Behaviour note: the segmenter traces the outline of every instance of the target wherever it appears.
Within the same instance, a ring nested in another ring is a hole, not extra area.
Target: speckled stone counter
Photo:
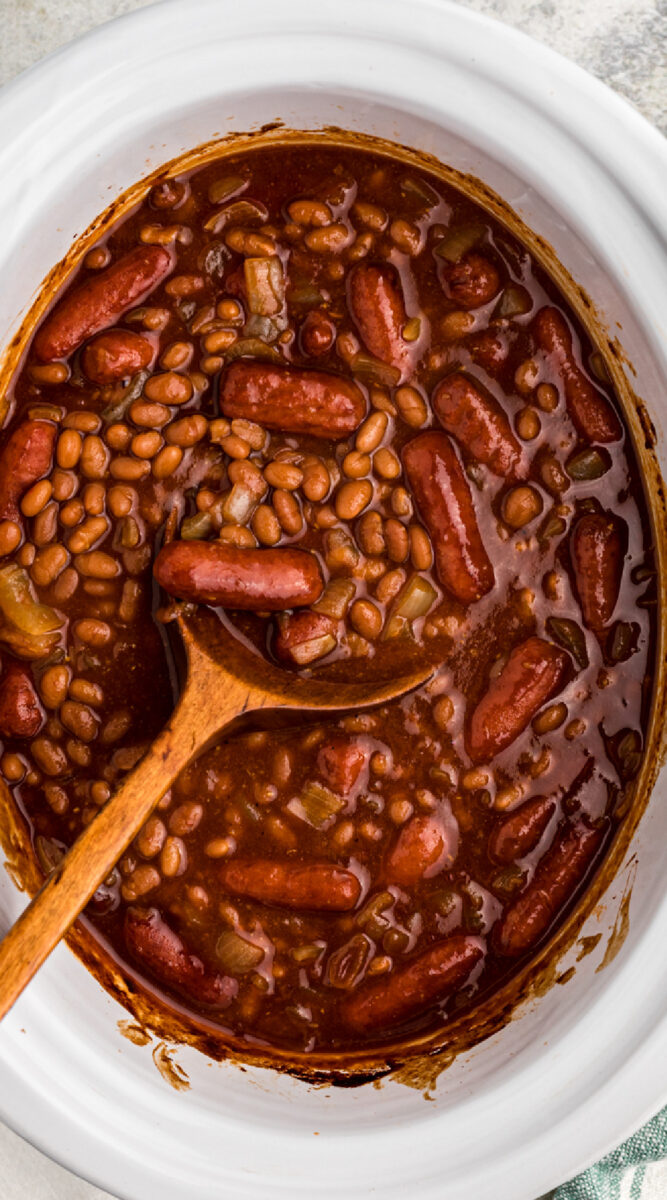
[[[667,9],[664,0],[457,0],[462,6],[506,22],[561,52],[615,89],[667,135]],[[44,0],[0,0],[0,85],[63,44],[103,22],[147,5],[151,0],[59,0],[51,5]],[[109,1195],[70,1175],[0,1124],[0,1194],[4,1200],[113,1200]]]

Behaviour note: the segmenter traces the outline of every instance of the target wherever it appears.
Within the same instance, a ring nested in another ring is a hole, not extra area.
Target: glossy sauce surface
[[[237,736],[212,748],[180,777],[90,905],[85,916],[135,979],[192,1014],[259,1044],[303,1051],[351,1050],[442,1025],[516,972],[577,898],[623,816],[625,788],[639,770],[651,691],[654,593],[649,521],[632,449],[600,358],[548,277],[513,236],[461,193],[403,162],[349,147],[287,145],[226,158],[162,184],[89,255],[41,324],[15,383],[0,446],[0,768],[31,828],[42,868],[49,870],[159,731],[174,704],[182,663],[168,624],[178,602],[208,603],[263,655],[326,678],[388,677],[426,660],[435,667],[432,683],[402,701],[333,723]]]

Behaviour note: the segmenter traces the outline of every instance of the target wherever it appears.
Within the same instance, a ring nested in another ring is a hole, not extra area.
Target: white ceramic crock
[[[552,244],[567,269],[586,287],[635,366],[634,387],[650,406],[665,470],[667,272],[666,149],[658,134],[621,100],[574,66],[521,35],[451,4],[425,0],[243,0],[169,0],[106,26],[32,69],[0,95],[0,345],[8,342],[46,273],[97,213],[131,183],[165,160],[218,134],[257,127],[278,117],[295,129],[337,125],[411,144],[485,180]],[[432,1101],[398,1083],[352,1090],[318,1089],[263,1071],[211,1064],[195,1051],[175,1051],[192,1084],[187,1093],[170,1089],[154,1066],[150,1047],[135,1047],[119,1035],[116,1021],[125,1015],[61,946],[0,1029],[0,1116],[57,1160],[127,1200],[263,1200],[270,1196],[444,1200],[531,1200],[611,1147],[667,1100],[667,892],[664,881],[667,779],[662,775],[632,846],[634,866],[624,866],[583,933],[604,933],[598,949],[581,963],[566,986],[557,986],[497,1035],[466,1055],[441,1076]],[[613,963],[597,972],[621,896],[634,870],[629,934]],[[7,927],[24,902],[7,877],[0,880],[0,927]]]

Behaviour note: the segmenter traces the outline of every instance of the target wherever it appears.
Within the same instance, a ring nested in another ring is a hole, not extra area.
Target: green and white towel
[[[615,1150],[573,1180],[558,1187],[552,1195],[552,1200],[667,1200],[667,1108]]]

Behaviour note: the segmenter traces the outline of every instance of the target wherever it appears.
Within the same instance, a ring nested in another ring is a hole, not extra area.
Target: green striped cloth
[[[667,1200],[667,1107],[619,1147],[580,1175],[557,1188],[552,1195],[552,1200]]]

